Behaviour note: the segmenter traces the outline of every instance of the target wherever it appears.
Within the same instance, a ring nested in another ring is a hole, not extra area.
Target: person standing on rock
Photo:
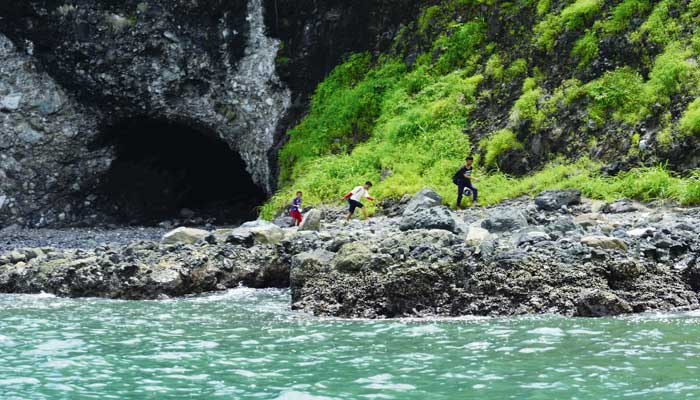
[[[293,199],[292,204],[289,211],[290,216],[295,222],[295,226],[299,226],[302,222],[301,208],[302,206],[302,192],[298,191],[295,198]]]
[[[472,205],[478,205],[478,192],[477,188],[473,186],[472,181],[479,181],[479,179],[472,176],[473,164],[473,157],[470,156],[465,159],[464,165],[457,171],[453,177],[453,181],[458,188],[456,207],[458,209],[462,208],[462,198],[466,188],[472,193]]]
[[[361,201],[364,198],[374,202],[374,198],[370,196],[368,190],[372,187],[372,183],[368,180],[364,185],[355,187],[352,191],[346,194],[341,200],[347,200],[349,205],[349,212],[345,220],[350,220],[354,214],[355,210],[359,207],[361,209],[365,220],[368,218],[367,213]]]

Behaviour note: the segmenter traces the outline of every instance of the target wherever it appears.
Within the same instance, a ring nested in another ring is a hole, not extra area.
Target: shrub
[[[615,34],[623,31],[627,29],[631,20],[636,16],[643,15],[651,9],[652,2],[649,0],[624,0],[614,8],[609,19],[601,23],[601,30],[607,34]]]
[[[524,145],[518,141],[514,133],[508,129],[504,129],[494,133],[489,137],[482,140],[481,147],[485,149],[484,166],[489,167],[496,165],[497,158],[505,151],[513,149],[521,149]]]
[[[582,68],[588,65],[593,59],[597,57],[599,52],[598,43],[598,39],[594,31],[588,31],[585,35],[578,39],[573,48],[571,54],[579,60],[578,68]]]
[[[493,54],[489,59],[486,64],[485,69],[485,75],[488,76],[497,81],[501,81],[505,74],[505,72],[501,58],[498,54]]]
[[[691,55],[691,52],[687,51],[679,42],[672,42],[665,48],[664,52],[657,56],[652,69],[649,74],[649,79],[645,86],[645,95],[650,104],[658,102],[665,104],[669,103],[669,97],[680,91],[682,85],[687,84],[691,75],[693,69],[687,60]]]
[[[537,84],[534,78],[527,78],[523,84],[523,92],[519,99],[515,102],[510,114],[510,119],[512,123],[516,125],[525,120],[531,120],[535,129],[539,129],[546,118],[546,116],[543,111],[538,108],[538,102],[542,94],[542,90]]]
[[[519,58],[512,62],[506,71],[506,74],[509,79],[513,79],[522,76],[526,75],[528,70],[527,62],[524,58]]]
[[[643,88],[643,79],[639,73],[628,68],[624,67],[613,71],[609,71],[602,75],[599,79],[592,81],[585,85],[586,92],[591,102],[589,106],[589,113],[592,118],[599,122],[603,122],[609,112],[617,120],[631,122],[636,122],[638,115],[638,111],[644,102],[642,98]]]
[[[700,135],[700,97],[691,102],[688,106],[681,119],[680,120],[679,125],[681,132],[687,135]]]
[[[559,15],[550,14],[541,22],[535,28],[535,33],[537,38],[536,43],[539,47],[547,50],[551,50],[557,37],[558,37],[562,30],[575,30],[584,27],[599,10],[604,1],[601,0],[578,0],[563,9]]]
[[[630,37],[634,41],[639,41],[644,35],[650,42],[663,45],[668,43],[676,37],[680,31],[680,27],[676,19],[671,17],[671,11],[677,0],[663,0],[658,2],[647,19],[635,33]]]
[[[486,27],[484,21],[471,21],[457,26],[455,32],[451,35],[442,35],[435,43],[434,48],[439,49],[442,53],[435,65],[435,69],[438,74],[445,74],[460,68],[464,68],[471,73],[475,66],[476,61],[480,56],[477,50],[484,40]]]

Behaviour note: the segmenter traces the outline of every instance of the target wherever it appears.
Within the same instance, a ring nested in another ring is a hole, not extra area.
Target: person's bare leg
[[[363,216],[365,220],[368,219],[367,212],[365,208],[362,208],[362,210]]]
[[[353,214],[354,213],[348,213],[347,218],[346,216],[346,221],[348,221],[352,218]]]

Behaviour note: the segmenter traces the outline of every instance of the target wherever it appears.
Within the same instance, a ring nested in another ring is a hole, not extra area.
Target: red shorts
[[[292,210],[294,211],[290,211],[290,215],[299,225],[302,221],[302,216],[300,212],[296,210]]]

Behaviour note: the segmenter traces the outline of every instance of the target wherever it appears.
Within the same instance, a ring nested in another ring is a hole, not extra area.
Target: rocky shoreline
[[[284,217],[275,222],[254,221],[233,229],[201,230],[182,227],[159,238],[165,230],[148,230],[128,241],[127,231],[115,236],[97,236],[93,248],[49,241],[50,246],[25,247],[41,241],[11,239],[28,237],[20,231],[4,235],[6,252],[0,255],[0,293],[30,293],[47,292],[62,296],[90,296],[131,299],[153,299],[222,290],[242,285],[252,287],[291,287],[292,308],[324,316],[375,318],[474,315],[501,316],[540,313],[556,313],[571,316],[601,316],[662,310],[700,309],[700,208],[681,208],[660,204],[642,204],[626,200],[609,203],[583,199],[577,191],[547,191],[533,199],[521,198],[490,207],[454,212],[441,205],[441,198],[426,188],[411,199],[385,206],[381,215],[366,221],[343,222],[341,208],[328,208],[307,212],[307,225],[301,230],[288,227]]]

